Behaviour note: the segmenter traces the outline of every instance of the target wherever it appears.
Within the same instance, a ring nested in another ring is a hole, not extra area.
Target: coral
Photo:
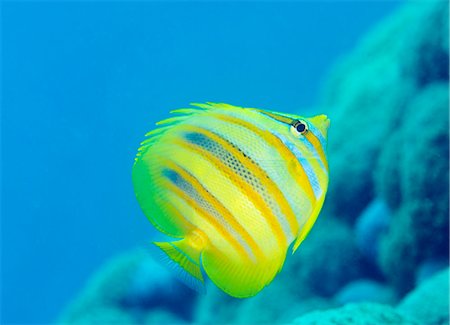
[[[189,323],[184,320],[183,320],[173,313],[167,311],[163,309],[153,309],[147,316],[144,320],[143,324],[148,325],[169,325],[187,324]]]
[[[313,310],[330,308],[336,306],[334,302],[318,297],[309,297],[299,298],[292,293],[298,290],[302,290],[302,288],[294,288],[291,291],[289,283],[285,282],[289,278],[281,279],[277,279],[257,295],[253,297],[245,299],[238,299],[228,296],[215,287],[208,288],[207,294],[201,297],[197,306],[196,315],[193,322],[201,324],[284,324],[292,320],[299,315]],[[285,306],[289,306],[288,310]]]
[[[231,297],[223,292],[211,283],[209,283],[206,294],[199,297],[199,300],[196,306],[194,316],[195,323],[202,324],[222,324],[231,323],[235,318],[241,305],[243,304],[244,300]]]
[[[329,137],[330,184],[325,211],[351,223],[358,219],[356,230],[358,246],[370,262],[379,266],[392,284],[403,294],[414,286],[416,269],[424,260],[448,255],[448,216],[449,212],[448,157],[449,129],[448,114],[448,3],[441,1],[428,1],[407,4],[372,32],[350,56],[338,66],[331,77],[325,93],[324,105],[332,108],[330,114],[332,122]],[[387,230],[386,213],[379,213],[382,219],[370,218],[370,202],[381,199],[388,205],[391,212],[390,224]],[[357,132],[357,138],[348,136]]]
[[[393,143],[388,143],[387,148],[391,147],[380,161],[380,165],[378,173],[380,182],[389,179],[388,183],[378,186],[386,188],[379,194],[391,201],[390,193],[395,193],[400,186],[401,196],[396,196],[391,227],[382,240],[380,257],[380,264],[386,275],[403,294],[414,286],[415,271],[420,263],[427,259],[442,256],[448,256],[448,249],[449,205],[448,201],[449,189],[448,179],[449,175],[448,145],[449,141],[448,99],[448,84],[432,84],[415,97],[404,114],[409,122],[402,127],[402,132]],[[398,171],[394,178],[391,165],[395,165]],[[388,184],[395,184],[391,192]],[[387,153],[395,153],[390,158]],[[402,152],[400,156],[394,150]],[[402,266],[397,262],[402,259]]]
[[[404,198],[404,205],[413,202],[420,202],[414,217],[411,217],[417,249],[424,258],[439,255],[448,255],[448,223],[449,207],[448,203],[449,191],[448,179],[449,175],[449,121],[448,117],[449,97],[448,83],[430,85],[417,96],[407,111],[409,123],[404,126],[404,157],[402,162],[402,190]],[[421,129],[419,134],[417,126]],[[412,140],[415,146],[411,146]]]
[[[390,287],[384,284],[368,279],[360,279],[350,283],[345,286],[335,295],[334,300],[342,305],[349,303],[367,302],[371,302],[392,305],[397,302],[398,298],[396,292]]]
[[[317,311],[306,314],[294,320],[292,324],[305,325],[371,325],[375,324],[394,325],[408,325],[419,324],[408,317],[403,315],[390,306],[372,303],[361,303],[359,304],[349,304],[341,308],[322,311]]]
[[[288,303],[294,310],[299,300],[286,289],[286,283],[277,279],[266,288],[258,295],[244,301],[239,310],[239,312],[236,318],[236,323],[241,324],[257,323],[260,324],[276,323],[285,322],[293,319],[294,315],[290,318],[289,312],[287,312],[285,307]]]
[[[403,153],[399,148],[401,148],[403,141],[403,134],[400,132],[393,132],[386,144],[378,159],[377,165],[375,171],[375,184],[376,188],[375,191],[380,198],[387,203],[392,212],[393,211],[397,210],[400,206],[403,200],[403,194],[400,180],[401,178],[401,170],[402,166],[398,163],[402,159]]]
[[[83,312],[76,315],[67,315],[58,323],[63,324],[92,325],[105,324],[118,325],[122,325],[126,324],[128,325],[137,324],[136,319],[131,315],[125,311],[117,308],[109,307],[99,307],[97,308],[88,309]]]
[[[384,271],[385,275],[401,294],[405,293],[413,287],[415,275],[414,274],[418,261],[417,252],[410,248],[415,246],[414,237],[412,230],[410,219],[410,213],[408,205],[396,213],[395,220],[392,224],[387,235],[382,238],[380,245],[380,255],[379,262],[380,266]]]
[[[426,260],[418,266],[416,274],[416,278],[415,280],[416,286],[434,275],[438,272],[446,268],[448,268],[449,264],[449,260],[448,257],[439,257],[437,258],[431,258]]]
[[[334,71],[327,86],[323,105],[331,108],[330,115],[333,125],[329,137],[330,185],[326,208],[332,214],[352,222],[375,196],[375,170],[378,159],[384,150],[387,140],[396,138],[396,133],[401,132],[402,125],[410,123],[405,112],[414,96],[432,83],[444,81],[448,83],[448,3],[441,1],[429,1],[409,4],[388,19],[370,34],[360,46]],[[386,169],[392,176],[399,173],[397,165]],[[394,206],[398,198],[389,197],[386,201]],[[392,195],[399,197],[401,193],[397,187]],[[387,182],[395,189],[395,182],[387,178]],[[355,133],[359,136],[350,138],[349,134]],[[390,152],[395,155],[395,149]]]
[[[301,245],[296,253],[287,260],[284,270],[279,274],[280,280],[285,282],[287,288],[296,296],[300,298],[316,295],[327,297],[334,295],[343,285],[361,276],[363,272],[361,255],[354,241],[354,236],[350,227],[337,219],[326,216],[321,216],[318,220],[308,236]]]
[[[323,298],[317,297],[307,297],[300,299],[287,290],[289,283],[281,282],[271,284],[271,285],[258,295],[244,301],[239,310],[236,320],[236,324],[285,324],[291,321],[297,316],[313,310],[332,308],[337,305],[332,302]],[[288,310],[285,306],[289,306]]]
[[[433,325],[443,325],[449,323],[449,268],[440,272],[422,284],[406,296],[400,303],[397,308],[397,310],[407,315],[416,319],[419,323]]]
[[[374,199],[357,219],[355,225],[356,244],[365,257],[371,262],[374,263],[378,260],[380,237],[388,229],[391,219],[391,212],[383,200],[379,199]]]
[[[187,320],[191,318],[191,311],[196,299],[197,294],[176,280],[163,268],[150,257],[145,251],[139,249],[122,255],[115,258],[101,268],[85,287],[85,288],[62,315],[60,322],[66,324],[91,323],[98,323],[97,320],[105,319],[104,323],[111,323],[107,321],[116,314],[118,320],[126,318],[134,321],[121,323],[141,323],[153,309],[170,311]]]

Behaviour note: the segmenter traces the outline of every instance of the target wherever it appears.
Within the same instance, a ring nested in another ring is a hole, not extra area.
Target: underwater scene
[[[6,1],[1,4],[2,144],[0,324],[122,325],[185,324],[396,325],[449,325],[449,2],[443,0],[389,1],[168,1]]]

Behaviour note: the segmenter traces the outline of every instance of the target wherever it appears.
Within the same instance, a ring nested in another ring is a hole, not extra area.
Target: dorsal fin
[[[169,112],[172,114],[177,114],[177,116],[172,116],[166,119],[160,121],[156,123],[158,127],[145,134],[147,138],[139,144],[141,145],[136,156],[135,161],[139,159],[142,154],[142,152],[146,150],[154,143],[164,134],[176,125],[185,121],[194,115],[200,114],[206,111],[216,109],[226,110],[239,109],[243,109],[242,107],[234,106],[229,104],[223,103],[205,102],[207,103],[190,103],[191,107],[176,109]]]

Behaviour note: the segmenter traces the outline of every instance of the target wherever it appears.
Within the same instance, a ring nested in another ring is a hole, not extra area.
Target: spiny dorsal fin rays
[[[205,111],[213,109],[221,109],[225,110],[240,109],[254,109],[252,108],[245,108],[224,103],[215,103],[213,102],[199,103],[194,102],[190,104],[192,107],[173,110],[169,113],[178,114],[178,116],[174,116],[160,121],[156,123],[157,128],[145,134],[147,139],[140,143],[141,147],[138,149],[138,153],[137,157],[141,156],[141,152],[145,150],[158,140],[163,134],[174,126],[186,120],[193,115],[200,114]]]
[[[207,102],[205,103],[190,103],[190,105],[206,110],[217,108],[218,109],[245,109],[242,107],[236,106],[224,103]]]
[[[278,120],[279,121],[287,124],[291,124],[294,120],[304,118],[295,114],[281,113],[276,111],[257,109],[259,108],[235,106],[225,103],[205,102],[207,103],[190,103],[191,105],[207,110],[216,108],[217,109],[224,109],[226,110],[235,109],[254,110]]]
[[[178,116],[176,116],[165,119],[158,122],[155,125],[160,126],[144,135],[148,138],[140,143],[141,147],[138,150],[139,153],[147,148],[160,138],[163,134],[174,126],[184,121],[191,116],[200,112],[204,110],[196,108],[182,108],[171,111],[170,113],[181,114]]]
[[[191,115],[199,112],[199,109],[195,108],[179,108],[181,109],[176,109],[169,112],[175,114]]]
[[[169,126],[163,126],[165,127],[160,127],[146,133],[145,136],[148,137],[153,136],[170,128]],[[144,142],[148,140],[148,139],[144,141]]]
[[[204,110],[208,110],[214,107],[208,103],[199,103],[193,102],[191,103],[190,104],[190,105]]]
[[[177,114],[181,114],[178,116],[170,117],[166,119],[160,121],[155,124],[159,127],[145,134],[145,136],[149,138],[142,142],[140,150],[141,151],[146,147],[153,143],[163,134],[171,128],[171,127],[180,123],[192,116],[200,113],[207,110],[215,108],[219,108],[226,109],[235,108],[237,107],[228,104],[222,103],[216,103],[208,102],[204,104],[202,103],[189,103],[194,107],[186,108],[182,108],[170,111],[170,113]]]
[[[186,119],[187,116],[184,115],[182,116],[171,117],[157,122],[156,125],[171,125],[176,124]]]

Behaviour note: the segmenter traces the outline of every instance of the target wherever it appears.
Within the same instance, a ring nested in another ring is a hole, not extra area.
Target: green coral
[[[184,320],[183,320],[173,313],[163,309],[153,309],[147,315],[142,323],[145,325],[182,325],[187,324],[189,323]],[[121,325],[128,325],[125,323]]]
[[[331,175],[328,197],[325,208],[333,214],[352,222],[375,196],[376,168],[378,159],[385,149],[387,139],[396,138],[396,133],[401,131],[402,125],[409,122],[404,113],[416,95],[433,82],[448,81],[448,3],[441,1],[428,1],[408,5],[388,19],[370,34],[354,53],[343,62],[334,72],[326,89],[324,105],[331,108],[330,115],[333,126],[330,132],[328,149]],[[394,197],[388,197],[388,202],[394,205],[401,195],[399,188],[392,192]],[[393,166],[388,171],[395,176],[398,170]],[[357,137],[349,136],[358,133]]]
[[[403,313],[414,318],[421,324],[436,325],[443,325],[449,323],[449,269],[447,268],[426,281],[413,291],[406,296],[398,306],[397,309]]]
[[[130,254],[125,254],[116,258],[105,266],[94,275],[84,289],[74,301],[70,304],[61,317],[60,322],[64,324],[95,323],[97,319],[116,317],[113,315],[123,315],[125,311],[122,311],[123,300],[127,295],[134,272],[145,257],[143,252],[137,251]],[[118,320],[126,316],[117,316]],[[134,318],[128,314],[126,317]]]
[[[294,320],[292,324],[305,325],[373,325],[377,324],[390,325],[418,325],[418,323],[408,317],[403,315],[392,307],[384,305],[372,303],[361,303],[359,304],[349,304],[341,308],[322,311],[317,311],[306,314]]]
[[[77,313],[77,315],[67,315],[58,323],[62,324],[93,325],[105,324],[112,325],[122,325],[126,324],[128,325],[137,324],[136,319],[129,313],[127,311],[112,307],[100,307],[96,308],[91,308],[87,309],[81,313]]]
[[[66,309],[58,320],[60,324],[138,324],[172,318],[174,320],[187,321],[191,320],[191,310],[196,301],[196,294],[171,276],[169,272],[160,266],[151,258],[147,252],[141,249],[136,249],[118,256],[107,263],[93,276],[82,291]],[[161,314],[165,317],[156,317]]]
[[[313,294],[325,297],[330,297],[336,293],[342,286],[351,281],[360,277],[363,273],[362,264],[362,256],[356,245],[354,236],[351,228],[344,223],[335,218],[324,215],[320,217],[308,236],[299,248],[297,252],[287,261],[285,268],[279,277],[284,280],[287,288],[300,298]]]
[[[330,182],[327,201],[324,210],[352,224],[372,200],[380,198],[387,203],[392,211],[392,221],[388,233],[380,240],[379,265],[385,275],[400,293],[404,294],[414,286],[416,267],[426,259],[448,255],[448,221],[449,171],[448,72],[449,55],[448,42],[448,2],[443,1],[411,2],[389,18],[369,35],[354,52],[336,69],[329,82],[325,96],[324,106],[331,107],[332,127],[329,138]],[[357,132],[358,136],[349,136]]]
[[[287,289],[289,284],[281,281],[279,282],[275,282],[258,295],[249,299],[245,300],[240,308],[235,321],[236,324],[285,324],[291,321],[297,316],[313,310],[332,308],[337,305],[329,300],[324,298],[313,296],[305,297],[300,299]],[[302,290],[302,288],[297,288],[297,290]]]
[[[237,299],[226,295],[218,289],[213,287],[209,288],[207,294],[201,297],[196,309],[196,315],[194,318],[194,323],[199,324],[285,324],[293,320],[297,316],[313,310],[331,308],[337,306],[333,301],[322,298],[304,294],[304,298],[300,298],[292,293],[295,291],[302,290],[304,288],[298,287],[291,291],[289,284],[282,280],[275,279],[272,283],[255,297],[244,299]],[[291,287],[299,284],[292,283]],[[289,306],[288,310],[285,306]]]
[[[239,308],[245,300],[234,298],[226,294],[211,283],[209,283],[206,294],[201,296],[197,304],[194,314],[195,323],[202,324],[231,324],[237,316]]]
[[[386,145],[386,151],[379,161],[379,167],[377,171],[380,193],[392,206],[395,210],[391,226],[381,243],[380,264],[386,275],[403,294],[414,286],[415,272],[419,263],[430,257],[443,256],[448,256],[448,246],[449,208],[448,201],[449,189],[448,185],[449,169],[448,151],[449,135],[448,107],[449,103],[448,92],[448,83],[431,85],[418,94],[409,106],[405,113],[405,118],[408,122],[402,127],[402,132]],[[401,195],[397,195],[399,188]]]

